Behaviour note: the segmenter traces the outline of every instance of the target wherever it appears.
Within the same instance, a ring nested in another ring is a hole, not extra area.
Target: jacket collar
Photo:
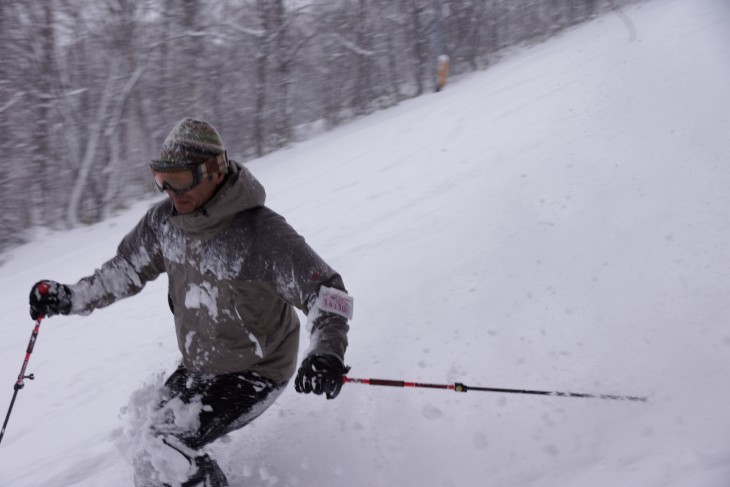
[[[171,219],[172,223],[192,236],[205,239],[212,237],[228,225],[235,215],[243,211],[259,207],[264,205],[266,196],[264,188],[248,169],[236,162],[231,161],[231,171],[215,195],[201,208],[189,214],[174,214]]]

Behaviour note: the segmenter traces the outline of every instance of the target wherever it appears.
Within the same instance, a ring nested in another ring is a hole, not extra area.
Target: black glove
[[[54,281],[44,280],[35,284],[31,290],[29,298],[30,310],[30,315],[33,320],[37,320],[39,316],[48,317],[59,314],[67,315],[70,312],[72,304],[72,292],[67,286]]]
[[[343,381],[343,376],[350,370],[339,359],[333,356],[325,355],[312,355],[304,359],[298,371],[295,381],[295,390],[300,393],[308,393],[313,392],[318,395],[325,393],[328,399],[334,399],[339,393],[342,387]]]

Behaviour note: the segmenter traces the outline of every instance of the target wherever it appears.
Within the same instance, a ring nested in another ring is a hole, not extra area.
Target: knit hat
[[[159,159],[152,160],[152,168],[158,171],[169,171],[196,166],[224,153],[225,149],[219,133],[208,123],[190,118],[184,118],[176,123],[162,144]]]

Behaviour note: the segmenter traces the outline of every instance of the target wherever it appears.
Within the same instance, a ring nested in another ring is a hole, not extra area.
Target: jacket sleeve
[[[120,299],[134,295],[141,291],[147,282],[156,278],[164,271],[164,263],[158,242],[151,223],[153,216],[151,209],[134,229],[125,236],[118,247],[116,255],[105,263],[91,275],[84,278],[74,285],[68,286],[73,291],[71,314],[87,314],[97,308],[101,308],[113,303]]]
[[[344,355],[348,344],[347,335],[349,329],[348,318],[341,314],[323,310],[320,305],[320,292],[323,287],[334,289],[347,293],[341,276],[327,264],[281,216],[272,211],[267,218],[265,237],[267,260],[266,265],[275,288],[280,297],[302,311],[307,315],[307,329],[310,333],[310,345],[307,355],[318,354],[335,356],[344,362]]]

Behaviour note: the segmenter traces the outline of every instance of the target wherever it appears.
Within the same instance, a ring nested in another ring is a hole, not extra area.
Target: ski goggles
[[[226,152],[223,153],[202,163],[176,165],[171,167],[169,162],[156,160],[150,164],[157,189],[161,192],[169,191],[175,194],[179,195],[191,190],[200,184],[204,179],[213,174],[218,173],[226,174],[228,167],[228,161]]]

